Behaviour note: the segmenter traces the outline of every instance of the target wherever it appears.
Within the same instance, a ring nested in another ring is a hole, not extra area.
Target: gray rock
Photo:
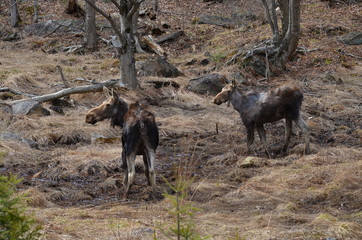
[[[172,65],[166,60],[162,58],[158,58],[157,60],[152,60],[140,61],[136,62],[136,69],[139,74],[145,76],[157,76],[164,77],[168,78],[181,76],[183,75],[177,68]]]
[[[224,85],[228,83],[229,82],[225,76],[224,75],[213,73],[215,74],[209,74],[199,78],[193,79],[190,80],[187,89],[193,92],[201,94],[210,94],[215,95],[220,92]]]
[[[59,20],[57,21],[53,20],[49,20],[42,22],[37,23],[26,26],[23,31],[25,35],[45,36],[54,33],[65,33],[63,32],[81,33],[84,23],[85,22],[81,19],[67,19],[63,20]]]
[[[19,135],[15,133],[7,132],[0,134],[0,139],[5,140],[12,141],[16,141],[23,142],[27,144],[32,148],[37,149],[39,149],[38,143],[30,139],[28,139],[24,138]]]
[[[361,45],[362,43],[362,32],[352,32],[350,33],[345,35],[339,38],[340,39],[338,40],[347,45]]]
[[[30,100],[29,101],[25,101],[13,104],[12,106],[12,110],[13,114],[24,115],[36,114],[40,115],[47,116],[51,115],[49,111],[41,106],[38,102]]]

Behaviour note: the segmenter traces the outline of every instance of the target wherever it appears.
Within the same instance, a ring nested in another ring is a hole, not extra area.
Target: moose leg
[[[127,170],[127,164],[125,150],[122,150],[121,163],[121,167],[123,170]]]
[[[148,156],[146,152],[143,156],[143,160],[145,168],[145,175],[147,179],[148,183],[148,185],[152,186],[151,185],[151,182],[149,172]]]
[[[292,131],[292,120],[287,118],[286,117],[285,134],[285,140],[283,148],[283,152],[286,152],[287,150],[288,145],[291,137]]]
[[[304,137],[305,143],[304,155],[305,154],[307,154],[310,150],[310,141],[309,130],[305,122],[300,115],[299,116],[295,122],[300,130],[302,131]]]
[[[156,181],[154,167],[155,156],[155,152],[152,148],[148,147],[145,151],[146,152],[144,160],[146,168],[146,175],[148,182],[148,184],[152,187],[153,195],[155,196],[156,191],[155,186]]]
[[[131,186],[133,183],[135,175],[135,160],[136,154],[133,152],[129,153],[131,154],[126,154],[127,167],[127,171],[126,173],[127,175],[125,185],[125,189],[124,193],[123,198],[126,199]]]
[[[262,143],[264,149],[269,158],[271,158],[271,157],[268,150],[267,146],[266,137],[266,132],[262,124],[258,125],[257,124],[256,128],[260,139]]]
[[[252,151],[251,150],[251,146],[254,141],[254,124],[251,124],[246,126],[247,128],[247,144],[248,152],[250,155]]]
[[[153,194],[155,197],[156,189],[156,179],[154,167],[155,157],[155,150],[153,149],[149,149],[149,159],[148,157],[149,172],[151,184],[153,190]]]
[[[128,183],[128,169],[126,157],[126,151],[123,147],[122,152],[121,163],[121,167],[123,170],[124,171],[123,186],[126,187]]]

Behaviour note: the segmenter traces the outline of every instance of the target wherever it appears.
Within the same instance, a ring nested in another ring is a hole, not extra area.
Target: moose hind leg
[[[150,185],[151,187],[151,181],[149,171],[148,156],[146,152],[144,155],[143,153],[143,160],[145,168],[145,175],[149,186]]]
[[[259,137],[262,143],[264,149],[269,158],[271,158],[271,154],[270,156],[267,146],[266,136],[266,132],[262,124],[256,127]]]
[[[155,150],[150,148],[149,147],[147,157],[149,174],[149,178],[150,184],[152,187],[153,196],[155,196],[156,190],[156,180],[154,167],[155,157]]]
[[[286,117],[285,134],[285,140],[283,148],[283,152],[286,152],[287,150],[288,145],[291,137],[292,131],[292,120],[287,118]]]
[[[135,160],[136,154],[132,152],[128,155],[126,155],[127,167],[127,173],[126,171],[127,176],[125,184],[125,189],[124,193],[123,198],[126,199],[131,186],[133,183],[135,175]]]
[[[253,144],[254,140],[254,125],[248,125],[247,128],[247,144],[248,152],[250,155],[252,151],[251,146]]]
[[[310,149],[310,141],[309,130],[306,123],[305,122],[302,118],[303,117],[299,116],[296,121],[295,121],[299,129],[302,131],[305,142],[305,146],[304,153],[305,154],[309,153]]]

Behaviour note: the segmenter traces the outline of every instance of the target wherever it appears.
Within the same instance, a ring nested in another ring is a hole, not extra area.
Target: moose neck
[[[244,107],[244,101],[245,103],[244,97],[236,88],[235,91],[233,91],[230,97],[230,103],[233,105],[234,109],[240,113],[243,111]]]
[[[124,117],[128,110],[128,105],[124,100],[120,99],[119,100],[117,104],[117,105],[114,110],[114,113],[111,119],[111,123],[112,127],[117,126],[119,126],[123,128],[124,121]]]

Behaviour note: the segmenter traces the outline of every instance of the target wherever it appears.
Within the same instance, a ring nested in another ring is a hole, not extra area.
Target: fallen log
[[[179,31],[177,31],[169,35],[163,37],[157,40],[156,43],[161,44],[165,42],[173,41],[177,38],[183,35],[185,33],[181,30]]]
[[[5,104],[9,105],[12,109],[12,113],[22,115],[28,114],[31,110],[37,107],[40,103],[54,100],[66,96],[73,94],[88,93],[93,92],[102,91],[104,87],[111,87],[118,83],[120,79],[113,79],[106,81],[97,83],[90,85],[78,86],[65,89],[61,90],[57,92],[43,95],[39,96],[34,96],[27,99],[23,99],[5,103]]]
[[[154,41],[151,35],[148,35],[143,37],[143,42],[153,51],[158,55],[161,57],[166,57],[167,55],[167,53],[163,50],[161,46]]]

